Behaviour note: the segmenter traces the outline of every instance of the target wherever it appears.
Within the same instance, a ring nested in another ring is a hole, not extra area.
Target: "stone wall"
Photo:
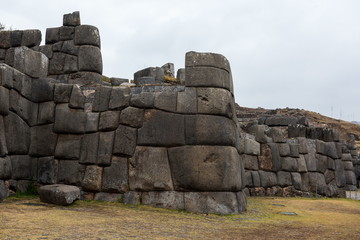
[[[16,191],[24,191],[32,181],[42,185],[62,183],[81,187],[83,199],[108,200],[119,200],[131,204],[146,204],[165,208],[184,209],[194,212],[230,214],[242,212],[247,208],[242,179],[243,167],[238,151],[240,144],[235,115],[231,72],[229,64],[225,57],[217,54],[190,52],[186,54],[185,85],[174,85],[158,84],[138,86],[108,86],[101,79],[102,66],[99,34],[95,27],[80,24],[78,13],[64,15],[64,27],[47,29],[45,46],[20,46],[13,44],[1,45],[6,57],[0,67],[0,186]],[[12,43],[13,32],[0,32],[0,39],[8,39]]]
[[[345,142],[339,139],[339,135],[337,131],[329,128],[318,128],[309,126],[305,118],[299,118],[276,115],[277,116],[266,117],[261,119],[257,122],[250,123],[244,126],[241,135],[244,140],[241,145],[241,156],[243,160],[245,168],[245,179],[247,190],[247,194],[255,196],[311,196],[315,194],[331,197],[341,196],[345,196],[345,190],[356,190],[357,183],[354,171],[354,166],[358,161],[358,154],[355,144]]]

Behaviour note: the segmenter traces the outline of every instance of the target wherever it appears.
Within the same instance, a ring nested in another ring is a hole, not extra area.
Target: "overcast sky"
[[[111,77],[133,78],[133,73],[148,66],[161,66],[168,62],[173,62],[176,69],[184,67],[184,56],[187,51],[212,52],[223,54],[230,62],[234,81],[236,102],[245,107],[281,108],[288,107],[310,110],[332,117],[360,121],[360,1],[356,0],[194,0],[109,0],[95,1],[63,0],[59,1],[11,0],[0,8],[0,22],[14,29],[41,29],[44,41],[46,28],[61,26],[63,14],[79,10],[82,24],[96,25],[100,30],[104,68],[104,75]]]

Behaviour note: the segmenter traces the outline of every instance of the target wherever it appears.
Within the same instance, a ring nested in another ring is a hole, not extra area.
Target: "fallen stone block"
[[[60,184],[56,184],[52,185],[40,186],[39,191],[40,200],[43,202],[59,205],[68,205],[72,204],[75,200],[80,199],[80,190],[78,187],[74,186]]]

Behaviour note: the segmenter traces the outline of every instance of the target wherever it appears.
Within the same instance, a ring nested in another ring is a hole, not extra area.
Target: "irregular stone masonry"
[[[173,64],[166,64],[160,68],[143,69],[134,74],[135,85],[119,78],[112,78],[109,83],[103,81],[99,31],[96,27],[80,24],[79,12],[64,15],[63,27],[47,29],[45,46],[39,46],[41,35],[38,30],[10,32],[0,31],[0,124],[0,199],[7,197],[10,191],[24,191],[32,181],[41,185],[64,184],[76,186],[81,189],[80,198],[113,201],[120,200],[127,204],[144,204],[203,213],[235,214],[246,210],[246,193],[255,195],[317,192],[324,195],[333,196],[341,194],[340,190],[355,188],[352,162],[357,157],[346,144],[340,141],[334,132],[297,125],[297,119],[285,119],[281,117],[260,120],[263,124],[247,126],[245,133],[240,129],[234,106],[233,85],[230,66],[226,58],[219,54],[188,52],[185,58],[185,69],[179,69],[176,79]]]
[[[248,195],[259,196],[311,196],[314,194],[330,197],[345,196],[345,190],[357,190],[357,181],[354,169],[359,160],[358,154],[354,143],[347,143],[339,139],[339,135],[337,131],[329,128],[317,128],[308,126],[307,121],[293,117],[277,115],[262,118],[243,127],[240,138],[244,140],[241,145],[241,158],[243,159],[245,170],[244,179],[246,187],[245,191]]]

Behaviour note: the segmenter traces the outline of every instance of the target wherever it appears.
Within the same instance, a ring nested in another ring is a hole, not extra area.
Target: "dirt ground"
[[[146,206],[132,206],[115,203],[77,201],[74,205],[67,207],[56,206],[39,202],[38,198],[7,199],[0,204],[0,239],[12,239],[16,240],[23,239],[245,239],[249,240],[264,239],[360,239],[360,201],[341,199],[312,199],[290,198],[253,198],[248,198],[248,210],[245,214],[227,216],[196,214],[179,211],[159,209]],[[293,212],[298,215],[284,215],[279,212]]]

